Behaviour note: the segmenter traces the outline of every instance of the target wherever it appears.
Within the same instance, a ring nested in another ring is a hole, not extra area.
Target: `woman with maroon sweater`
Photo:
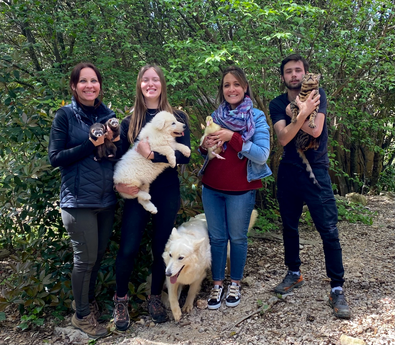
[[[221,305],[221,300],[224,294],[223,283],[227,258],[227,245],[230,240],[230,253],[231,283],[228,287],[226,297],[226,306],[235,308],[240,302],[240,282],[242,278],[247,254],[247,235],[249,222],[255,202],[256,190],[262,187],[261,179],[268,176],[272,173],[266,163],[270,150],[270,140],[269,127],[264,113],[253,107],[251,90],[243,70],[238,67],[230,66],[224,71],[219,89],[218,98],[221,104],[212,115],[214,122],[222,127],[221,129],[207,136],[199,149],[203,156],[207,156],[207,149],[218,144],[224,143],[224,149],[220,154],[224,159],[213,158],[204,170],[202,179],[203,187],[202,193],[204,210],[206,215],[212,255],[212,276],[214,283],[208,302],[208,309],[218,309]]]

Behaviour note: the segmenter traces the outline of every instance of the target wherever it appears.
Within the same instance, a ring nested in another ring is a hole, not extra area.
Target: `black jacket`
[[[114,163],[104,158],[100,162],[94,161],[95,146],[89,139],[89,130],[91,125],[96,122],[104,123],[110,118],[115,117],[114,112],[102,104],[97,108],[91,107],[86,107],[82,108],[73,98],[71,104],[61,108],[57,112],[53,121],[50,135],[49,148],[49,160],[53,167],[59,167],[61,172],[61,180],[60,203],[61,208],[104,208],[115,204],[117,200],[113,187],[113,173]],[[121,151],[120,145],[120,141],[114,143],[117,145],[117,153]]]

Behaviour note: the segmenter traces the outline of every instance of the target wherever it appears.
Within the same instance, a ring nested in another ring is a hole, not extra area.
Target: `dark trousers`
[[[165,277],[165,265],[162,256],[165,246],[173,228],[174,224],[180,205],[180,193],[179,184],[173,184],[173,185],[150,189],[151,200],[158,210],[157,214],[153,215],[145,210],[138,202],[137,199],[125,199],[122,221],[120,246],[116,261],[116,286],[117,296],[121,297],[125,296],[128,291],[128,285],[135,260],[139,252],[139,249],[143,234],[150,217],[152,217],[153,232],[152,239],[152,250],[153,258],[151,294],[156,295],[160,294],[162,290]]]
[[[74,265],[72,273],[72,289],[77,311],[80,316],[86,316],[90,314],[89,303],[93,301],[95,297],[95,286],[101,262],[111,236],[114,221],[115,205],[110,207],[97,209],[83,208],[64,208],[61,212],[63,223],[70,237],[73,249],[74,257]]]
[[[344,282],[344,270],[342,260],[342,251],[339,239],[337,224],[338,213],[327,168],[312,169],[316,178],[321,187],[314,185],[308,173],[305,169],[289,164],[280,164],[278,175],[278,198],[283,225],[283,235],[285,255],[285,265],[292,271],[298,271],[301,264],[299,253],[299,237],[298,226],[303,207],[304,201],[307,205],[315,225],[320,234],[323,244],[327,276],[331,279],[331,287],[342,286]]]

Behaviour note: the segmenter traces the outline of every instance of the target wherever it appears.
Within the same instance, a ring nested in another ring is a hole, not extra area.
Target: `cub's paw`
[[[310,122],[309,125],[310,128],[316,128],[316,126],[314,122]]]

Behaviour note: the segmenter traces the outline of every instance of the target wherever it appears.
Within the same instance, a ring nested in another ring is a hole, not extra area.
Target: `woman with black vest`
[[[96,146],[104,144],[104,137],[113,141],[117,148],[120,148],[120,137],[113,138],[113,134],[109,127],[107,133],[96,140],[91,139],[89,135],[91,125],[95,123],[105,123],[109,119],[115,117],[115,113],[102,103],[102,78],[98,69],[92,63],[80,63],[71,71],[70,86],[73,95],[71,104],[64,106],[57,111],[52,125],[49,144],[49,158],[53,167],[59,167],[61,172],[60,206],[63,223],[70,237],[74,253],[74,265],[72,273],[73,307],[76,311],[71,320],[72,325],[93,338],[99,338],[107,335],[107,329],[97,322],[100,314],[94,293],[96,280],[101,261],[104,254],[112,232],[115,208],[117,200],[113,187],[113,173],[114,163],[106,158],[99,160],[95,159]]]

